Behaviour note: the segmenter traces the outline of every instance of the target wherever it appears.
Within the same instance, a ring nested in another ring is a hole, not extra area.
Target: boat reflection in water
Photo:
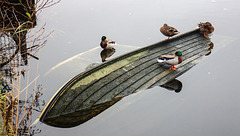
[[[104,62],[89,69],[77,75],[70,80],[57,91],[43,111],[39,118],[44,123],[52,126],[61,127],[73,127],[82,124],[105,110],[124,97],[140,91],[143,91],[156,86],[161,86],[170,89],[174,89],[176,93],[181,91],[182,83],[179,81],[174,79],[181,75],[200,62],[199,60],[209,52],[209,47],[210,39],[205,37],[197,29],[175,37],[169,40],[165,40],[160,42],[128,53]],[[158,63],[157,61],[158,55],[176,52],[176,50],[182,51],[183,55],[183,62],[177,66],[178,70],[172,70]],[[101,60],[104,60],[113,53],[105,52],[107,55]],[[100,54],[104,54],[104,52]]]

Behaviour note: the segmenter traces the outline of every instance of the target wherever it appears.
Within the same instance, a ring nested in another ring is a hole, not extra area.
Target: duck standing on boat
[[[199,25],[198,23],[199,30],[204,34],[204,37],[210,37],[208,35],[212,33],[214,30],[214,28],[210,22],[202,23],[201,21]]]
[[[113,48],[113,44],[114,45],[117,43],[114,41],[108,41],[106,36],[102,36],[100,45],[103,49],[108,50],[109,50]]]
[[[175,70],[178,68],[173,65],[176,65],[182,63],[183,59],[182,57],[182,53],[179,51],[178,51],[174,54],[161,55],[157,60],[159,63],[165,63],[171,65],[171,69],[174,70]]]
[[[179,33],[180,33],[176,28],[169,26],[166,24],[165,24],[160,28],[160,32],[164,35],[168,37],[166,40],[169,40],[169,38]]]

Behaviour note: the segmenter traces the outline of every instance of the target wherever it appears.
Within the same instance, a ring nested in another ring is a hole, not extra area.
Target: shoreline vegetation
[[[37,84],[37,71],[36,73],[36,77],[33,81],[29,81],[30,68],[30,59],[33,58],[37,61],[39,60],[39,51],[47,42],[46,38],[50,35],[46,33],[44,28],[46,24],[44,24],[36,30],[33,30],[37,24],[37,18],[43,9],[48,8],[60,2],[60,0],[4,0],[0,2],[0,111],[2,119],[0,123],[1,130],[0,131],[7,135],[31,135],[42,132],[40,130],[31,126],[34,112],[41,112],[41,106],[45,105],[44,101],[40,99],[41,95],[42,86]],[[28,91],[29,84],[35,84],[34,87],[33,92]],[[27,82],[25,88],[22,82]],[[23,98],[19,96],[23,94]],[[38,63],[37,68],[38,70]]]

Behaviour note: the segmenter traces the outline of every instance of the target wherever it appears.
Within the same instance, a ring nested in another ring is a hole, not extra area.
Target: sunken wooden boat
[[[198,29],[191,31],[175,37],[169,40],[165,40],[157,43],[128,53],[103,63],[95,67],[77,75],[71,79],[57,91],[39,117],[40,121],[46,124],[57,127],[74,127],[87,121],[100,113],[120,100],[124,97],[136,92],[150,88],[157,85],[162,85],[176,78],[197,64],[201,58],[209,52],[210,39],[203,36]],[[175,53],[177,51],[181,51],[183,55],[183,62],[178,65],[178,69],[174,71],[167,66],[156,62],[159,55],[171,53]]]

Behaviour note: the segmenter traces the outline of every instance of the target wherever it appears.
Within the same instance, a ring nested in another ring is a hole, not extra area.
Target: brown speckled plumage
[[[179,33],[180,33],[176,28],[169,26],[166,24],[165,24],[160,28],[160,32],[164,35],[168,37],[168,38],[173,36]]]
[[[211,34],[214,30],[214,28],[210,22],[202,23],[201,21],[200,24],[198,24],[199,29],[202,33],[203,31],[204,36],[207,37],[208,37],[208,34]]]

